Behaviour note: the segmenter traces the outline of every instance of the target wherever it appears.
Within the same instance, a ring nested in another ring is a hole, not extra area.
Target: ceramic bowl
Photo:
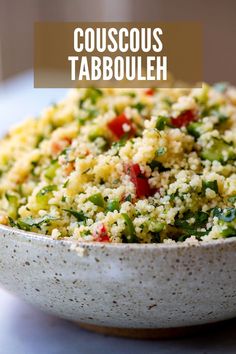
[[[182,327],[198,325],[224,320],[236,316],[236,238],[227,239],[189,245],[183,244],[116,244],[84,243],[72,241],[53,240],[46,237],[0,225],[0,282],[5,288],[44,310],[51,313],[70,320],[77,321],[88,326],[102,326],[114,328],[146,329]]]

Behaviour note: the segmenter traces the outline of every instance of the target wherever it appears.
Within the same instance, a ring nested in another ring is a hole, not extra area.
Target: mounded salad
[[[193,242],[236,236],[236,89],[223,83],[212,86],[205,85],[199,89],[97,89],[93,88],[72,90],[65,100],[46,109],[39,117],[29,119],[10,130],[0,143],[0,223],[21,229],[47,235],[55,239],[69,238],[87,241],[136,243]]]

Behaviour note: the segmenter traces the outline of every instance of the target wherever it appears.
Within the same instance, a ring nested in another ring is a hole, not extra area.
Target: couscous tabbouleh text
[[[74,89],[65,100],[45,110],[40,117],[28,120],[11,129],[7,136],[0,142],[0,197],[1,201],[0,214],[0,223],[10,226],[47,235],[55,239],[68,238],[86,241],[140,243],[159,243],[166,242],[208,240],[236,236],[236,89],[225,84],[218,84],[212,87],[205,85],[200,89],[137,89],[133,90],[111,89]]]

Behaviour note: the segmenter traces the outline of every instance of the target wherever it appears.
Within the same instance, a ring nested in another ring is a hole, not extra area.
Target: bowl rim
[[[39,242],[65,245],[70,245],[68,246],[77,245],[78,247],[89,248],[107,248],[111,249],[116,248],[116,249],[120,248],[139,249],[178,249],[195,247],[202,248],[216,247],[224,245],[235,244],[236,246],[236,236],[228,238],[221,238],[207,241],[187,242],[163,243],[105,243],[93,241],[82,241],[74,239],[65,238],[59,239],[53,239],[46,235],[33,232],[26,231],[8,226],[0,224],[0,231],[14,234],[21,238],[21,240],[31,240]]]

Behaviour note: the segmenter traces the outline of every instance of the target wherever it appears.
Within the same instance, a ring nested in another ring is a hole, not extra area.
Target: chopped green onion
[[[107,203],[107,210],[113,212],[113,211],[118,210],[119,212],[120,208],[120,202],[117,200],[113,200]]]
[[[155,221],[151,221],[149,225],[149,230],[152,232],[158,233],[164,229],[165,224],[161,222]]]
[[[126,240],[128,243],[132,243],[137,242],[137,238],[135,233],[135,229],[132,221],[128,215],[129,214],[123,213],[121,214],[125,222],[125,229],[124,233]]]
[[[50,166],[45,170],[45,177],[49,179],[50,180],[51,180],[55,177],[56,173],[57,168],[58,170],[59,164],[57,160],[53,160],[55,161],[52,161]]]
[[[5,195],[9,205],[8,208],[8,214],[11,218],[15,219],[17,217],[18,209],[18,202],[19,204],[18,197],[15,195],[14,195],[6,193]]]
[[[93,142],[99,137],[103,137],[103,131],[99,128],[95,128],[97,129],[93,129],[88,136],[89,141]]]
[[[213,144],[209,147],[203,148],[201,154],[200,154],[202,158],[213,162],[214,161],[218,161],[222,163],[226,163],[229,160],[234,160],[236,159],[236,155],[234,147],[224,141],[225,140],[219,139],[214,139]]]
[[[198,122],[194,122],[190,123],[187,127],[187,130],[189,134],[196,138],[198,138],[200,135],[200,131],[199,129],[202,125],[202,123]]]
[[[50,185],[43,187],[36,195],[36,200],[39,204],[44,205],[48,203],[48,201],[52,195],[52,192],[56,190],[57,188],[57,186],[55,185]]]
[[[105,205],[105,203],[103,197],[101,193],[97,193],[95,194],[90,196],[88,199],[90,201],[95,205],[99,206],[100,207],[104,207]]]

